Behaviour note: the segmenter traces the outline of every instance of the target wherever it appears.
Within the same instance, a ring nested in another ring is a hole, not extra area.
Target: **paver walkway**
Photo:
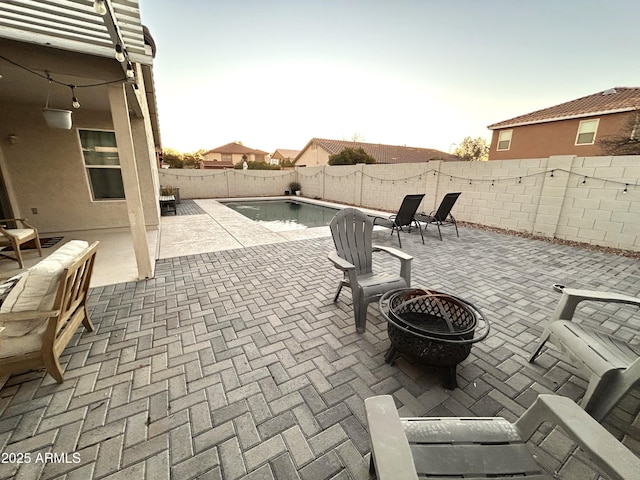
[[[423,246],[417,234],[403,235],[404,250],[414,255],[413,284],[458,294],[477,304],[494,323],[488,340],[473,347],[471,355],[459,368],[459,390],[443,390],[438,372],[400,360],[391,367],[383,359],[388,343],[384,322],[374,303],[369,307],[367,334],[355,334],[350,294],[343,293],[338,304],[331,301],[340,276],[326,258],[333,245],[329,237],[244,248],[159,260],[155,279],[92,289],[89,302],[96,332],[76,335],[61,359],[66,372],[62,386],[40,371],[12,377],[0,392],[0,452],[17,452],[69,454],[56,462],[0,463],[0,479],[18,478],[257,479],[368,479],[369,446],[362,400],[374,394],[393,394],[402,415],[503,415],[511,421],[521,414],[537,394],[552,391],[578,399],[586,385],[548,351],[532,366],[525,359],[559,296],[549,288],[553,282],[581,288],[617,290],[640,296],[640,271],[637,260],[463,227],[459,238],[446,229],[442,243],[430,228]],[[557,430],[545,427],[533,437],[532,449],[549,472],[559,471],[559,478],[584,480],[598,478],[585,456]],[[630,307],[588,305],[578,316],[628,338],[639,332],[640,316]],[[605,420],[606,427],[638,453],[640,400],[636,390]],[[398,245],[385,231],[373,233],[376,243]],[[395,268],[393,261],[376,259],[388,268]],[[621,324],[609,320],[608,313],[615,313]]]

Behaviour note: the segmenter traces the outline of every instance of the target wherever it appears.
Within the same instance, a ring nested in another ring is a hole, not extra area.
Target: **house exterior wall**
[[[493,131],[489,154],[489,160],[496,160],[519,159],[548,157],[554,155],[596,156],[603,154],[598,142],[602,139],[625,130],[626,123],[636,113],[632,112],[620,113],[543,123],[502,129]],[[595,138],[595,143],[591,145],[575,145],[576,138],[580,122],[589,119],[599,119],[599,123]],[[512,136],[510,149],[505,151],[497,151],[497,145],[500,131],[512,130]]]
[[[303,195],[360,207],[396,212],[405,194],[424,193],[425,197],[419,211],[428,213],[436,209],[446,192],[463,192],[452,212],[457,220],[560,239],[635,251],[640,251],[640,156],[597,157],[555,156],[545,158],[508,160],[487,162],[449,162],[435,161],[419,164],[332,166],[297,168],[295,172],[273,171],[244,171],[208,172],[205,177],[200,170],[164,170],[160,173],[162,183],[174,183],[181,188],[181,198],[203,198],[280,195],[291,179],[301,182]]]
[[[330,153],[323,148],[313,143],[299,156],[296,162],[296,166],[303,166],[310,167],[328,165],[329,157]]]
[[[243,162],[243,156],[247,156],[247,161],[256,161],[256,155],[252,153],[248,154],[231,154],[232,158],[233,165]],[[207,161],[221,162],[223,154],[218,152],[207,152],[203,157],[204,160]],[[264,161],[264,158],[260,159],[260,160]]]
[[[129,227],[126,200],[93,201],[82,154],[78,129],[114,130],[110,113],[80,109],[73,111],[73,125],[71,130],[52,129],[46,126],[39,107],[31,105],[1,104],[0,109],[0,138],[5,139],[11,132],[17,136],[16,145],[3,141],[1,145],[2,151],[1,168],[15,217],[26,217],[42,233],[106,228]],[[137,165],[147,227],[159,224],[150,162],[139,161]],[[134,142],[138,144],[142,156],[146,140],[139,127],[134,129]],[[37,208],[37,214],[32,213],[33,208]]]

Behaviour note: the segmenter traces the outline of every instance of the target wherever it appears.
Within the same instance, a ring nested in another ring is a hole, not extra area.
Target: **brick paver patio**
[[[326,258],[333,244],[329,237],[160,260],[153,280],[95,288],[89,301],[96,332],[77,334],[61,359],[66,371],[62,386],[42,371],[13,376],[0,391],[0,452],[31,452],[31,463],[0,463],[0,479],[16,478],[259,479],[368,479],[369,444],[362,400],[374,394],[393,394],[402,415],[500,415],[512,420],[519,416],[540,392],[556,392],[578,400],[587,384],[547,350],[533,366],[525,359],[560,295],[550,290],[551,283],[640,294],[640,268],[634,259],[463,227],[459,239],[448,229],[441,243],[430,229],[424,246],[416,233],[403,236],[404,250],[414,255],[413,284],[455,293],[476,303],[492,321],[492,332],[459,367],[459,390],[444,390],[438,371],[400,360],[390,367],[383,359],[388,343],[385,323],[375,304],[369,307],[367,334],[356,335],[348,290],[335,305],[332,300],[340,276]],[[562,478],[585,480],[599,477],[583,454],[558,430],[543,426],[530,443],[542,465]],[[640,318],[631,307],[587,305],[578,317],[631,339],[638,331]],[[638,453],[640,400],[635,390],[605,419],[605,426]],[[48,462],[36,462],[38,453],[69,454]],[[375,242],[396,246],[386,231],[375,233]],[[395,269],[393,261],[383,260],[382,265]],[[621,323],[610,321],[611,312]]]

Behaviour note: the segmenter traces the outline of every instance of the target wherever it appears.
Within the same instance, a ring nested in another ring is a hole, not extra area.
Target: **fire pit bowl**
[[[388,333],[391,345],[385,357],[387,363],[392,364],[400,355],[418,359],[423,364],[444,368],[446,373],[444,384],[445,388],[452,389],[457,387],[456,372],[457,365],[468,357],[471,351],[472,344],[483,340],[489,333],[489,323],[477,307],[466,301],[452,295],[425,289],[405,288],[388,292],[380,300],[380,309],[388,323]],[[480,321],[484,324],[483,331],[477,336],[476,330]]]

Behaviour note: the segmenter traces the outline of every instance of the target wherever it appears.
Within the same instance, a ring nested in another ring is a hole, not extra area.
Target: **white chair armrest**
[[[540,394],[531,407],[516,421],[515,425],[523,439],[527,441],[543,422],[551,422],[561,427],[588,455],[610,478],[628,480],[635,479],[640,471],[640,459],[623,445],[601,425],[569,398],[555,395]]]
[[[634,297],[628,295],[611,292],[598,291],[564,288],[562,291],[562,296],[553,315],[550,319],[550,322],[561,319],[566,320],[571,320],[579,303],[586,300],[610,303],[622,303],[640,306],[640,298]]]
[[[365,398],[365,410],[371,439],[372,459],[375,465],[378,480],[418,480],[410,446],[405,434],[392,397],[389,394]]]
[[[329,260],[333,263],[335,267],[341,270],[346,271],[351,270],[355,270],[355,266],[346,260],[341,257],[334,251],[328,255]]]

